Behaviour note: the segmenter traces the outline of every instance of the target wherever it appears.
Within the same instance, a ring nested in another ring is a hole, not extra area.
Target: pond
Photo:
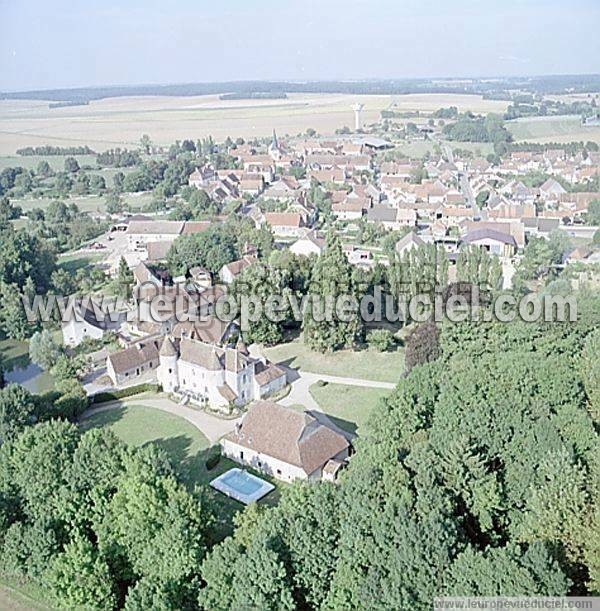
[[[50,374],[44,371],[38,366],[30,362],[28,354],[28,343],[9,340],[2,340],[0,343],[0,353],[3,357],[5,370],[4,375],[6,383],[19,383],[32,393],[43,393],[52,389],[54,385],[54,381]]]
[[[15,367],[9,371],[5,371],[4,378],[7,383],[19,383],[32,393],[39,394],[49,391],[53,388],[54,382],[50,374],[44,371],[38,366],[30,362],[24,367]]]

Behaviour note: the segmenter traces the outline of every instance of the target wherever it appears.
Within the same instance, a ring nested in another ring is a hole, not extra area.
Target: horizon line
[[[288,79],[284,78],[270,79],[263,79],[257,78],[247,79],[197,81],[165,82],[123,83],[117,83],[97,85],[81,85],[26,89],[0,89],[0,95],[7,94],[11,95],[18,94],[88,90],[96,90],[116,88],[191,86],[196,85],[223,85],[230,84],[234,85],[256,83],[281,84],[288,84],[349,83],[373,83],[412,82],[441,80],[458,82],[462,81],[503,80],[576,77],[600,77],[600,72],[593,72],[589,73],[541,73],[535,74],[513,75],[443,76],[403,77],[388,77],[318,78]]]

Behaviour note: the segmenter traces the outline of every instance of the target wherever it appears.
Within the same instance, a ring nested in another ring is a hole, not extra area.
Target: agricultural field
[[[381,110],[392,108],[400,112],[419,111],[427,113],[444,106],[456,105],[460,110],[471,110],[475,112],[501,112],[507,107],[505,102],[486,100],[476,95],[414,94],[401,96],[375,95],[360,96],[343,94],[291,94],[286,100],[219,100],[218,96],[163,97],[159,96],[111,98],[92,102],[88,105],[49,109],[44,101],[0,100],[0,155],[14,155],[17,148],[47,144],[62,146],[85,144],[98,151],[116,147],[131,147],[137,145],[142,134],[147,133],[156,144],[168,145],[178,139],[189,138],[195,139],[211,135],[217,140],[240,136],[247,138],[269,136],[274,128],[281,135],[294,135],[312,128],[323,134],[331,134],[337,129],[354,124],[351,105],[359,101],[364,104],[363,119],[365,124],[377,121]]]
[[[591,141],[600,143],[600,127],[582,127],[579,116],[557,116],[555,117],[530,117],[513,120],[506,123],[507,127],[516,141],[523,141],[544,143],[549,142]]]

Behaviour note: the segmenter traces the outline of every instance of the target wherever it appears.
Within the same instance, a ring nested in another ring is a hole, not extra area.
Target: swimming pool
[[[256,501],[263,497],[274,489],[273,485],[266,481],[238,468],[232,468],[209,483],[212,487],[226,495],[247,505],[252,502]]]

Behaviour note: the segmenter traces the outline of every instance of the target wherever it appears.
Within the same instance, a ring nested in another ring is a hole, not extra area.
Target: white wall
[[[101,339],[104,333],[103,330],[88,323],[84,320],[78,322],[74,317],[62,327],[63,342],[68,346],[77,346],[86,338],[97,339]]]
[[[299,479],[308,479],[307,475],[302,469],[298,467],[239,445],[227,439],[221,439],[221,446],[223,455],[241,464],[250,466],[266,474],[281,480],[290,482]]]

